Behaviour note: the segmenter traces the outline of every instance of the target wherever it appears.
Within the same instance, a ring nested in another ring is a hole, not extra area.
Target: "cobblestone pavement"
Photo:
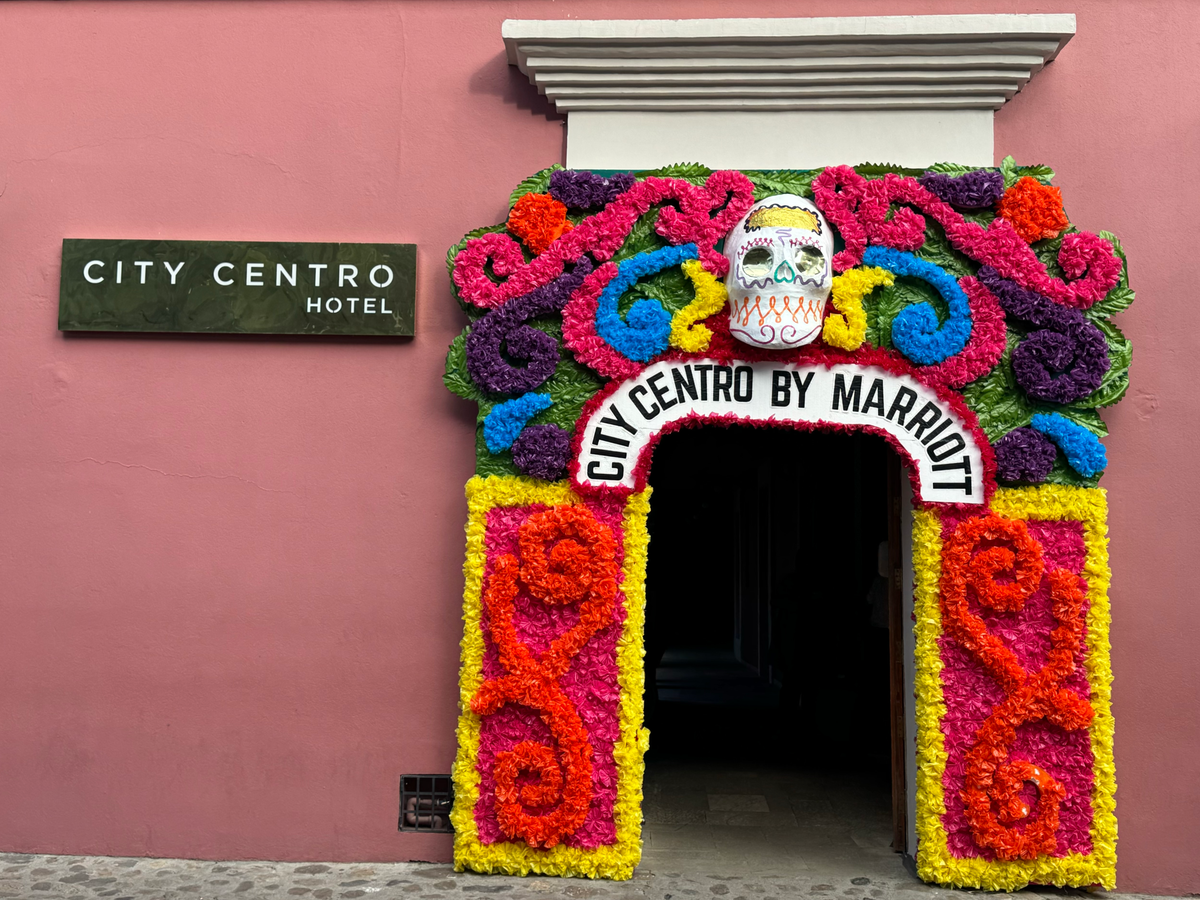
[[[641,866],[632,881],[613,882],[533,877],[519,878],[456,873],[447,865],[419,863],[346,864],[254,862],[222,862],[170,859],[86,857],[0,854],[0,899],[43,900],[47,898],[114,898],[118,900],[207,900],[218,898],[237,900],[308,898],[317,900],[463,898],[499,894],[511,899],[536,897],[615,898],[666,900],[762,900],[805,897],[809,900],[932,900],[964,897],[962,893],[923,884],[898,865],[890,876],[815,871],[789,875],[705,873],[689,863],[688,872]],[[1064,900],[1085,895],[1085,891],[1028,890],[1021,892],[1021,900]],[[1139,898],[1144,895],[1095,892],[1093,898]]]

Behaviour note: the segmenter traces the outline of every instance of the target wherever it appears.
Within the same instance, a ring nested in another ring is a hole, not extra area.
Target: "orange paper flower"
[[[1005,192],[997,205],[999,215],[1010,222],[1021,237],[1028,242],[1058,237],[1070,224],[1063,210],[1061,189],[1042,184],[1032,177],[1027,176],[1021,178]]]
[[[507,222],[507,229],[520,238],[535,254],[540,255],[555,240],[573,228],[572,224],[567,218],[567,207],[548,194],[529,193],[521,197],[511,209]]]
[[[491,715],[508,703],[519,704],[538,712],[557,748],[526,741],[496,755],[495,771],[498,826],[507,837],[524,840],[530,847],[553,848],[581,827],[592,800],[593,755],[589,735],[576,708],[561,687],[560,680],[586,643],[613,620],[617,590],[616,542],[612,530],[599,522],[585,505],[556,506],[530,516],[518,532],[521,560],[509,553],[499,557],[483,594],[504,675],[483,683],[470,703],[474,713]],[[521,583],[535,598],[552,605],[580,604],[578,622],[538,657],[519,638],[514,621],[516,597]]]
[[[1056,852],[1060,807],[1067,793],[1063,785],[1048,772],[1029,761],[1010,757],[1019,726],[1044,719],[1068,731],[1089,727],[1095,714],[1088,701],[1063,686],[1075,668],[1074,656],[1083,638],[1085,592],[1080,578],[1062,567],[1046,572],[1041,546],[1023,522],[988,513],[962,522],[944,544],[941,601],[944,628],[997,682],[1006,695],[982,723],[966,756],[963,801],[972,836],[980,846],[992,849],[1000,860],[1031,859]],[[1046,577],[1049,582],[1055,623],[1045,664],[1038,671],[1028,671],[1001,638],[990,632],[983,619],[970,608],[969,597],[972,592],[980,606],[1004,612],[1018,612]],[[1035,811],[1020,797],[1026,783],[1032,783],[1039,793]]]

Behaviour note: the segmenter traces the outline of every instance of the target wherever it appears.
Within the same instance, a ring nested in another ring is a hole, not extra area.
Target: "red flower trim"
[[[497,558],[484,592],[491,634],[506,674],[482,684],[470,703],[473,711],[484,717],[513,702],[534,710],[546,725],[557,749],[526,741],[496,755],[495,769],[497,821],[506,837],[525,840],[531,847],[552,848],[584,824],[592,798],[592,745],[576,708],[558,683],[582,648],[595,634],[613,621],[617,588],[616,542],[611,529],[601,524],[585,506],[560,506],[532,514],[517,532],[521,560],[508,553]],[[514,620],[518,581],[538,600],[559,606],[580,601],[578,622],[538,657],[518,637]],[[533,776],[533,783],[520,784],[521,775]],[[543,814],[528,812],[526,807],[542,810],[554,806]]]
[[[963,799],[966,818],[976,843],[994,851],[1000,860],[1031,859],[1056,852],[1060,808],[1067,789],[1049,773],[1028,761],[1010,759],[1017,727],[1044,719],[1068,731],[1089,727],[1095,712],[1087,700],[1062,686],[1075,669],[1075,657],[1083,638],[1085,589],[1080,578],[1062,567],[1047,573],[1055,626],[1050,635],[1051,644],[1044,667],[1033,673],[1024,668],[1012,650],[970,608],[969,593],[973,593],[979,605],[1005,612],[1018,612],[1043,581],[1044,565],[1041,546],[1023,523],[990,513],[961,522],[943,547],[940,589],[943,625],[948,636],[960,644],[998,684],[1006,695],[977,730],[973,746],[966,752]],[[1019,795],[1028,781],[1039,789],[1036,816]]]

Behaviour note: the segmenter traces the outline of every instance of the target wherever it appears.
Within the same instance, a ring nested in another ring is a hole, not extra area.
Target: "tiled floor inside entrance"
[[[904,868],[900,856],[892,850],[890,798],[880,785],[855,773],[805,771],[762,765],[735,768],[723,763],[676,761],[648,765],[645,783],[644,865],[659,873],[674,870],[783,875],[819,872],[860,877],[902,877]]]

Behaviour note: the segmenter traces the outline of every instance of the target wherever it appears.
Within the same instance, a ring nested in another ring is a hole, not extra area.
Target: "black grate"
[[[450,819],[450,813],[453,803],[453,787],[450,775],[421,774],[417,775],[402,775],[400,785],[400,813],[398,827],[400,831],[416,831],[440,833],[449,833],[453,831]]]

